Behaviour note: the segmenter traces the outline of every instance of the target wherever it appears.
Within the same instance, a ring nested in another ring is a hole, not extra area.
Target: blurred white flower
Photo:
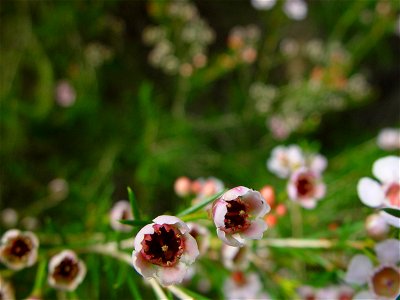
[[[286,0],[283,9],[285,13],[290,19],[297,20],[302,20],[306,18],[308,10],[307,4],[305,1],[301,0]]]
[[[86,266],[83,261],[79,260],[74,251],[68,250],[64,250],[51,258],[48,267],[48,282],[50,286],[56,289],[67,291],[72,291],[76,289],[78,285],[82,282],[86,274]]]
[[[298,203],[303,207],[307,209],[315,208],[317,201],[321,200],[324,196],[326,191],[326,187],[321,178],[319,173],[317,173],[309,169],[302,167],[294,172],[291,176],[288,183],[287,187],[287,191],[290,199]]]
[[[57,83],[55,90],[55,99],[57,104],[63,107],[68,107],[72,106],[75,102],[76,98],[76,93],[74,87],[66,80],[62,80]]]
[[[264,299],[266,300],[271,298],[267,294],[262,292],[262,285],[259,276],[255,273],[233,272],[230,277],[226,279],[223,286],[223,290],[225,298],[230,300],[251,299]]]
[[[0,248],[0,261],[6,265],[9,268],[13,270],[19,270],[33,265],[36,263],[38,254],[39,241],[35,234],[29,231],[23,232],[19,230],[15,229],[10,229],[4,233],[1,239]]]
[[[38,218],[37,218],[33,216],[25,216],[21,221],[21,225],[27,230],[32,231],[36,230],[39,226],[40,223],[39,222]]]
[[[373,175],[381,182],[365,177],[361,178],[358,183],[357,188],[358,195],[362,203],[371,207],[388,207],[396,209],[400,209],[400,157],[396,156],[389,156],[378,159],[373,165]],[[394,226],[400,227],[400,219],[398,218]]]
[[[265,230],[267,229],[267,226],[263,219],[266,213],[270,212],[270,207],[269,206],[259,192],[242,186],[238,186],[226,192],[213,203],[212,212],[214,223],[217,229],[217,235],[223,242],[231,246],[240,247],[244,246],[247,239],[261,239]]]
[[[375,245],[375,250],[379,263],[379,265],[375,267],[370,259],[364,255],[356,255],[350,262],[345,276],[345,280],[347,283],[359,285],[364,285],[368,283],[369,291],[363,290],[361,294],[356,294],[355,299],[395,299],[398,295],[400,291],[400,271],[397,265],[400,260],[400,241],[396,239],[389,239]],[[362,297],[369,297],[367,298],[360,298]]]
[[[225,267],[229,270],[236,271],[243,271],[247,269],[247,268],[250,264],[250,251],[248,247],[249,246],[239,247],[233,247],[226,244],[223,244],[221,248],[222,262]]]
[[[68,183],[65,179],[61,178],[56,178],[52,180],[51,180],[48,185],[48,189],[50,194],[49,196],[52,200],[56,201],[60,201],[65,199],[68,195],[69,191],[69,187]]]
[[[377,143],[380,148],[387,151],[396,150],[400,149],[400,129],[398,128],[383,128],[379,133],[377,139]]]
[[[271,157],[267,161],[267,169],[276,175],[281,178],[285,178],[289,177],[291,173],[297,169],[305,164],[305,160],[304,155],[302,151],[299,146],[295,145],[288,146],[278,146],[273,149],[271,153]]]
[[[275,5],[277,1],[278,0],[251,0],[251,3],[254,8],[260,10],[267,10],[272,9]]]
[[[192,265],[198,256],[199,252],[196,241],[189,233],[190,229],[183,221],[176,217],[172,216],[163,215],[154,219],[152,223],[145,226],[139,231],[135,238],[134,245],[135,249],[132,254],[133,265],[138,273],[139,273],[145,278],[157,278],[161,284],[166,285],[176,284],[182,282],[190,265]]]
[[[13,227],[17,224],[18,220],[18,214],[16,210],[12,208],[6,208],[1,211],[1,221],[4,226],[9,228]]]
[[[14,290],[10,283],[1,277],[1,274],[0,276],[0,299],[9,300],[13,300],[15,299],[15,295]]]
[[[121,200],[117,202],[116,202],[111,209],[110,214],[110,224],[111,226],[115,231],[128,232],[132,230],[131,226],[120,223],[119,220],[133,220],[132,209],[129,201],[125,200]]]
[[[206,254],[207,251],[210,245],[210,233],[208,229],[204,226],[197,223],[192,222],[188,222],[187,225],[190,229],[189,234],[196,240],[199,250],[199,254],[202,255]]]

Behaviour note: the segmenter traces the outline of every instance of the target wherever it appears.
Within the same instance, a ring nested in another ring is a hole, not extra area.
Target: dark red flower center
[[[233,233],[241,231],[247,229],[250,225],[248,210],[248,204],[244,203],[240,196],[234,200],[228,201],[226,205],[227,209],[227,212],[225,216],[224,223],[225,226],[224,231],[228,233]]]
[[[400,287],[400,275],[399,271],[392,267],[384,267],[374,274],[372,278],[372,287],[374,292],[379,296],[387,297],[389,298],[396,297],[399,291]]]
[[[400,184],[396,183],[392,183],[386,191],[386,197],[389,201],[390,205],[394,206],[395,207],[400,208]]]
[[[237,271],[238,272],[233,272],[231,276],[233,281],[237,284],[235,285],[241,286],[245,285],[247,281],[245,276],[243,272]]]
[[[71,258],[67,257],[66,257],[57,265],[52,275],[57,282],[70,282],[74,280],[76,278],[79,271],[79,266],[77,261]]]
[[[145,234],[144,238],[142,242],[142,248],[141,253],[145,259],[153,264],[170,267],[175,265],[178,261],[182,254],[184,250],[184,241],[181,232],[175,227],[171,225],[167,224],[155,224],[153,226],[154,230],[154,234]]]
[[[10,242],[10,244],[5,250],[5,255],[10,257],[11,259],[14,258],[15,260],[19,260],[29,254],[33,247],[32,241],[28,238],[27,237],[19,236]]]
[[[299,197],[303,198],[304,197],[308,197],[313,195],[315,187],[314,178],[309,174],[301,174],[298,178],[295,184]]]

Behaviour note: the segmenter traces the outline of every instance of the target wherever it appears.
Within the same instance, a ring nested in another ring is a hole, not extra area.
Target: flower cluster
[[[167,74],[172,75],[180,74],[180,76],[187,77],[191,76],[195,70],[204,67],[207,62],[207,47],[214,41],[214,32],[204,20],[199,15],[195,6],[188,1],[173,1],[164,7],[160,4],[154,2],[154,5],[160,5],[163,17],[169,21],[167,22],[178,26],[167,26],[163,25],[147,27],[143,33],[143,39],[144,43],[153,47],[149,55],[149,63],[155,67],[159,68]],[[149,12],[156,11],[153,6]],[[173,45],[182,45],[178,49]],[[155,18],[160,17],[153,14]]]
[[[242,62],[247,64],[251,64],[256,60],[257,56],[257,45],[260,38],[260,32],[259,28],[254,25],[249,25],[245,27],[241,26],[234,27],[230,30],[228,37],[228,47],[232,50],[235,60],[235,61]]]

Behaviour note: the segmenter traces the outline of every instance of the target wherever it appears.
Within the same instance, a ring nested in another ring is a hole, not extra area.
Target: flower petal
[[[386,240],[381,242],[375,245],[375,251],[377,255],[378,259],[381,263],[385,263],[392,264],[396,265],[400,260],[400,241],[396,239],[388,239]]]
[[[194,237],[193,237],[188,233],[184,235],[185,240],[184,243],[185,250],[180,260],[188,264],[192,264],[195,261],[199,254],[199,251],[197,243]]]
[[[349,264],[347,272],[345,276],[345,281],[348,283],[361,285],[366,283],[373,269],[373,266],[371,261],[367,256],[363,255],[357,255],[352,258],[352,259]]]
[[[178,284],[182,282],[185,276],[188,266],[185,264],[180,262],[176,265],[172,267],[162,267],[158,269],[157,273],[157,277],[162,285],[167,286],[167,285]]]
[[[242,196],[248,192],[249,190],[249,188],[242,186],[238,186],[224,193],[221,197],[222,200],[227,201],[235,200],[237,197]]]
[[[140,273],[143,277],[148,278],[154,277],[155,274],[157,270],[157,268],[155,265],[151,264],[144,259],[140,252],[134,251],[132,253],[132,262],[134,267],[138,273]]]
[[[384,211],[381,211],[380,214],[385,220],[387,223],[398,228],[400,228],[400,218],[399,218],[388,213]]]
[[[253,239],[261,239],[263,236],[264,231],[266,231],[268,227],[266,223],[263,219],[260,219],[252,221],[250,227],[240,233],[244,238]]]
[[[298,202],[301,206],[307,209],[312,209],[316,207],[317,200],[314,198],[310,198],[306,199],[300,199],[302,200]]]
[[[213,210],[213,219],[216,227],[218,228],[225,227],[225,216],[227,212],[227,203],[221,200],[217,200],[214,205]]]
[[[227,234],[223,231],[218,228],[217,229],[217,234],[220,239],[225,243],[231,246],[236,247],[240,247],[244,246],[244,240],[239,237],[241,236],[235,235]],[[239,238],[240,240],[236,239]]]
[[[249,206],[250,211],[249,212],[255,217],[262,217],[271,210],[269,206],[266,202],[265,200],[258,191],[250,191],[246,194],[244,199]]]
[[[134,244],[135,250],[139,252],[142,248],[142,246],[141,244],[144,238],[144,235],[148,234],[152,234],[154,233],[154,229],[153,227],[154,223],[146,225],[137,233],[137,234],[135,237]]]
[[[373,169],[372,171],[375,177],[379,179],[381,182],[385,183],[398,182],[400,179],[400,157],[396,156],[386,156],[388,157],[381,158],[376,161],[373,165]]]
[[[357,188],[358,195],[362,203],[363,203],[368,206],[373,207],[378,207],[382,205],[384,201],[385,197],[384,193],[381,186],[376,181],[366,177],[360,179],[358,183]]]
[[[310,168],[313,172],[320,173],[321,173],[326,169],[327,165],[327,159],[323,156],[319,154],[313,156],[310,163]]]
[[[376,299],[375,295],[368,291],[368,290],[364,290],[359,292],[355,295],[354,295],[352,299],[355,300],[369,300]]]

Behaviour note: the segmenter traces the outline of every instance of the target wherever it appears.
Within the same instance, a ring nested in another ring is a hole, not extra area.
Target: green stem
[[[195,205],[184,210],[177,214],[178,217],[182,217],[193,213],[205,207],[217,199],[224,194],[227,190],[225,190],[221,192],[210,197]]]

